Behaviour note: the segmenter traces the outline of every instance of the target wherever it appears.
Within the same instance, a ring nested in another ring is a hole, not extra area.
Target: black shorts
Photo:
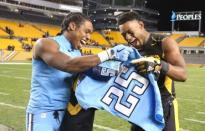
[[[65,114],[65,115],[63,119],[63,121],[61,125],[61,131],[91,131],[93,130],[93,126],[95,111],[96,110],[92,108],[87,110],[81,109],[79,113],[75,115],[71,115],[67,110]]]
[[[174,100],[172,99],[163,99],[162,101],[165,122],[165,129],[164,127],[163,131],[179,131],[179,127],[178,114],[178,106],[175,98]],[[132,124],[131,129],[130,131],[144,131],[143,129],[136,125]]]

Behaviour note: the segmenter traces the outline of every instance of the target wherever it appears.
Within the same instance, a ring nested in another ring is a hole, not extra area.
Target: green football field
[[[7,126],[15,128],[16,131],[25,131],[25,108],[27,104],[29,96],[30,83],[31,73],[31,65],[5,64],[0,64],[0,124],[7,125]],[[188,68],[188,76],[189,74],[188,80],[184,83],[175,83],[176,87],[177,96],[179,104],[179,108],[180,130],[183,131],[205,131],[205,68]],[[118,118],[114,117],[107,113],[103,111],[97,111],[96,114],[94,126],[94,131],[129,131],[129,126],[128,122],[126,122]]]

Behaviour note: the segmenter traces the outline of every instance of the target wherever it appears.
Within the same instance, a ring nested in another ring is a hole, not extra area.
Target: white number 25
[[[130,93],[126,99],[126,102],[129,103],[130,106],[127,106],[122,103],[122,99],[124,96],[124,90],[121,90],[120,88],[113,86],[112,85],[102,99],[102,103],[103,101],[106,105],[110,106],[111,102],[112,104],[113,99],[111,96],[111,95],[115,95],[117,97],[117,101],[114,105],[114,109],[124,115],[128,117],[129,117],[138,103],[140,99],[135,96],[131,94]],[[115,83],[119,84],[122,87],[126,89],[131,88],[132,92],[138,95],[142,95],[145,91],[147,88],[149,84],[149,81],[145,78],[135,72],[132,72],[127,79],[123,78],[122,75],[123,74],[119,75],[118,76],[115,80]],[[132,87],[130,86],[132,81],[136,81],[141,84],[135,84],[134,87]],[[127,69],[126,69],[122,72],[125,73],[129,70]]]

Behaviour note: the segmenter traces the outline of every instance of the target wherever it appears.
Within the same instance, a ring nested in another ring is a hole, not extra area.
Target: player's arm
[[[180,53],[180,51],[176,42],[176,41],[169,37],[168,37],[164,39],[162,43],[162,47],[164,52],[165,58],[167,62],[168,66],[167,75],[174,80],[181,81],[185,81],[187,79],[186,66],[184,59]]]
[[[143,57],[139,59],[132,60],[131,63],[135,64],[137,68],[138,72],[144,75],[148,73],[153,72],[157,73],[159,70],[161,74],[162,73],[167,75],[174,80],[179,81],[184,81],[188,78],[187,77],[185,66],[185,62],[180,52],[176,42],[172,39],[168,37],[162,41],[162,47],[164,54],[165,60],[167,61],[157,59],[153,57]]]
[[[39,58],[41,59],[49,65],[60,70],[68,72],[81,72],[100,63],[101,62],[98,56],[97,55],[93,55],[87,56],[77,57],[73,58],[59,51],[59,47],[57,43],[54,40],[46,38],[42,38],[44,39],[40,39],[36,42],[36,46],[34,48],[34,58]]]
[[[73,58],[59,51],[59,47],[57,43],[53,40],[48,38],[42,38],[44,39],[40,39],[36,42],[36,46],[34,48],[34,58],[38,59],[42,59],[44,62],[53,67],[63,71],[70,72],[81,72],[86,70],[97,65],[98,64],[106,60],[111,59],[111,56],[107,55],[110,53],[106,52],[102,52],[96,55],[94,55],[82,56]],[[120,56],[125,54],[128,58],[129,51],[123,50],[122,49],[121,54],[119,52],[118,55],[120,55]]]

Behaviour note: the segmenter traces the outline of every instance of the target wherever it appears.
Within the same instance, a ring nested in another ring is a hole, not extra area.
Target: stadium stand
[[[8,36],[8,35],[0,26],[0,36]]]
[[[172,34],[171,37],[176,40],[187,35],[183,34]]]
[[[27,23],[14,21],[8,20],[2,20],[4,19],[0,20],[0,26],[6,30],[10,29],[11,30],[10,34],[17,37],[22,37],[35,38],[39,38],[43,36],[43,33],[33,27]],[[33,33],[30,33],[31,32]]]
[[[93,40],[93,41],[98,43],[98,45],[101,45],[107,47],[112,46],[107,42],[109,41],[105,41],[107,40],[98,32],[96,31],[92,33],[91,36],[91,40]]]
[[[198,47],[199,46],[204,42],[205,38],[199,37],[188,37],[186,38],[179,43],[179,46],[184,47]]]
[[[177,41],[175,42],[180,42],[187,37],[186,34],[177,34],[173,33],[171,36],[171,38],[175,39]]]
[[[7,50],[9,46],[14,46],[14,50],[19,50],[19,51],[24,49],[22,49],[22,45],[18,40],[12,39],[6,39],[0,38],[0,49]]]
[[[5,50],[1,50],[1,61],[6,61],[9,57],[12,51]]]
[[[104,33],[108,41],[110,41],[110,43],[117,44],[123,44],[127,43],[125,39],[123,37],[119,31],[104,31]]]
[[[45,33],[49,33],[46,35],[50,36],[54,36],[58,33],[60,32],[60,27],[58,26],[45,25],[41,24],[36,24],[32,26],[45,34]]]
[[[7,6],[0,5],[0,11],[3,13],[0,13],[0,49],[4,51],[4,57],[10,55],[9,60],[27,60],[31,59],[31,55],[30,51],[38,38],[51,36],[55,36],[60,30],[60,24],[65,14],[69,12],[61,9],[56,10],[51,2],[55,2],[55,0],[51,1],[47,0],[49,8],[45,11],[41,9],[42,4],[33,2],[25,2],[28,4],[36,4],[36,10],[34,5],[32,8],[34,10],[27,10],[21,2],[21,6],[15,4],[17,3],[10,1],[7,2],[10,4],[14,4],[14,9],[19,8],[16,12]],[[91,36],[91,40],[81,49],[84,54],[94,54],[104,49],[105,48],[113,46],[117,44],[123,44],[127,43],[119,32],[116,21],[118,16],[120,12],[133,10],[139,12],[145,22],[145,26],[147,26],[149,31],[156,32],[158,31],[156,27],[158,18],[158,11],[146,8],[139,8],[140,4],[142,6],[144,5],[143,1],[136,1],[136,4],[132,4],[128,1],[129,8],[126,8],[116,1],[113,4],[108,1],[104,1],[98,0],[95,1],[89,0],[83,4],[82,1],[69,1],[65,1],[66,4],[72,4],[82,6],[79,9],[84,5],[83,12],[89,16],[93,22],[95,30]],[[196,50],[195,53],[199,50],[194,48],[198,47],[203,48],[205,47],[205,38],[201,37],[193,37],[188,34],[179,32],[172,32],[171,34],[169,30],[169,35],[176,40],[179,44],[181,51],[187,55],[194,55],[191,50]],[[7,51],[9,45],[16,47],[13,49],[16,51]],[[167,32],[164,33],[167,34]]]
[[[86,55],[91,54],[96,54],[102,51],[103,49],[99,47],[90,47],[86,46],[88,47],[84,46],[82,49],[82,53],[84,54],[88,54]]]
[[[16,51],[11,51],[3,50],[3,56],[1,58],[1,62],[10,61],[13,59],[18,52]]]
[[[14,56],[10,59],[8,60],[11,61],[23,61],[27,60],[28,61],[29,59],[29,62],[32,58],[32,52],[31,51],[29,52],[23,51],[19,51],[14,55],[16,56]]]

